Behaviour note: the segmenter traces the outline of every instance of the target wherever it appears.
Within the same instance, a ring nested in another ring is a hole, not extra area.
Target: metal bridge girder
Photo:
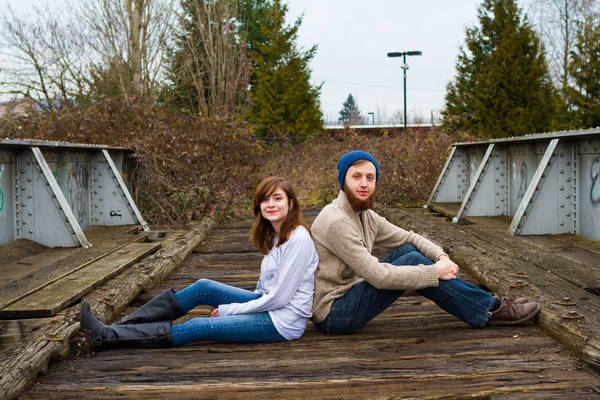
[[[464,196],[468,185],[467,162],[467,154],[465,149],[453,146],[450,154],[436,183],[427,204],[435,203],[460,202]]]
[[[459,210],[453,221],[456,222],[463,216],[495,216],[508,214],[508,172],[507,151],[506,147],[493,144],[488,145],[486,152],[477,170]]]
[[[92,155],[92,184],[91,209],[92,225],[117,225],[140,224],[145,231],[149,231],[149,227],[143,219],[129,192],[110,155],[105,149]]]
[[[459,180],[443,179],[452,165],[449,160],[428,203],[434,207],[439,203],[452,202],[459,210],[453,221],[457,222],[461,217],[506,215],[513,217],[508,234],[515,235],[557,234],[576,234],[600,240],[600,127],[583,130],[544,133],[474,142],[453,144],[453,154],[466,154],[469,186],[468,191],[462,199],[447,197],[442,202],[437,195],[442,185],[445,193],[455,193],[458,189]],[[482,157],[482,150],[487,147],[486,154]],[[443,210],[452,209],[446,205]]]
[[[120,174],[127,149],[109,148],[114,154],[114,161],[106,147],[101,146],[37,141],[0,139],[0,246],[18,239],[28,239],[50,247],[62,247],[91,246],[82,230],[92,225],[120,225],[141,224],[144,230],[149,230],[129,192]]]
[[[560,139],[553,139],[549,144],[510,226],[508,233],[512,235],[552,234],[577,233],[577,197],[576,176],[577,166],[576,147],[572,141]]]
[[[58,184],[38,147],[32,147],[16,156],[15,188],[16,222],[17,239],[23,238],[31,240],[47,246],[72,247],[76,246],[89,247],[90,245]]]

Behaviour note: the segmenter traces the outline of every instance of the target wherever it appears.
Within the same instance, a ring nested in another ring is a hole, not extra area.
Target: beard
[[[350,204],[354,211],[358,213],[371,209],[373,205],[375,199],[376,189],[374,189],[370,196],[366,199],[360,199],[350,190],[345,185],[343,190],[347,197]]]

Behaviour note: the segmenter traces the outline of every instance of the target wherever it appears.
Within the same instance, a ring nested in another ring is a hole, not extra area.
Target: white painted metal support
[[[472,216],[513,216],[512,222],[508,233],[512,235],[561,234],[577,234],[600,241],[600,127],[587,130],[552,132],[475,142],[453,144],[453,151],[429,199],[428,206],[435,206],[441,203],[456,203],[464,178],[469,182],[467,190],[460,202],[460,208],[453,221]],[[455,163],[462,149],[466,162],[466,168],[459,168]],[[463,173],[468,170],[467,177],[458,175]],[[453,208],[446,206],[446,210]]]
[[[467,161],[467,154],[465,149],[453,146],[450,154],[428,200],[428,204],[437,203],[456,203],[461,202],[465,195],[468,184]]]
[[[81,246],[86,248],[90,245],[60,188],[39,148],[30,146],[31,153],[24,152],[17,156],[15,187],[16,221],[17,239],[25,238],[50,247],[72,247]]]
[[[453,218],[453,222],[458,222],[462,217],[469,216],[491,216],[508,215],[509,211],[508,200],[508,173],[507,152],[506,148],[492,143],[488,147],[480,165],[471,183],[457,215]]]
[[[92,196],[91,207],[92,225],[117,225],[140,224],[146,232],[150,230],[147,224],[143,219],[108,151],[102,150],[92,155]]]
[[[577,154],[576,145],[573,141],[560,139],[551,140],[528,188],[524,197],[519,206],[508,231],[512,235],[528,235],[577,233]]]

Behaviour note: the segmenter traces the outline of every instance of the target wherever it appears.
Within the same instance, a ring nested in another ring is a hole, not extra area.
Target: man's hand
[[[457,264],[451,261],[448,256],[440,256],[439,261],[435,264],[438,276],[438,279],[443,280],[450,280],[455,279],[459,269]]]
[[[219,313],[218,308],[216,308],[212,310],[210,314],[212,318],[213,317],[219,317]]]

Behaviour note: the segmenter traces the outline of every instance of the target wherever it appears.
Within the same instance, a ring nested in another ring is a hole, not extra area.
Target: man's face
[[[364,162],[360,162],[351,166],[348,170],[346,174],[344,185],[345,192],[350,192],[357,200],[366,201],[374,194],[376,185],[376,169],[373,163],[365,160]]]

